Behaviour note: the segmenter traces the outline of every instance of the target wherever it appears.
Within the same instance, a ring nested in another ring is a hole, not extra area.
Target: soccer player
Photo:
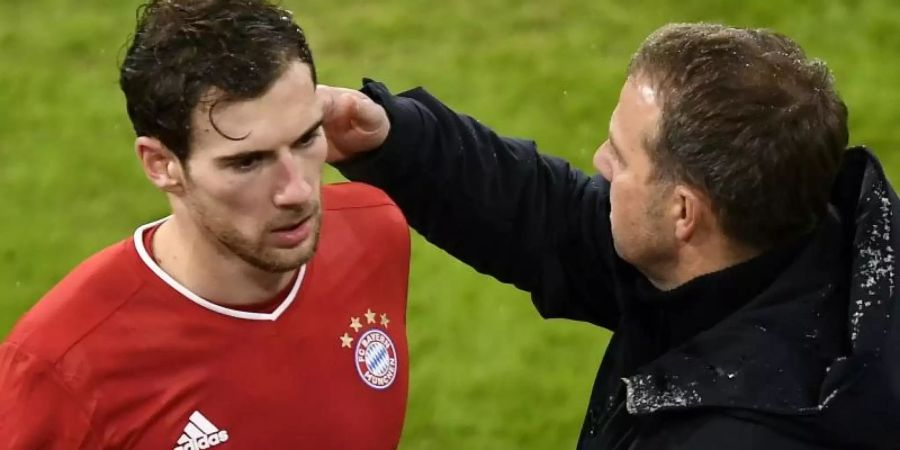
[[[666,25],[648,38],[634,56],[607,134],[593,161],[601,176],[589,177],[559,159],[538,153],[534,142],[503,138],[475,120],[456,113],[420,88],[394,97],[379,83],[366,83],[362,92],[323,88],[331,158],[349,178],[370,181],[385,189],[424,237],[479,270],[530,292],[540,314],[589,322],[615,331],[596,378],[577,448],[586,450],[733,449],[895,449],[900,441],[900,294],[895,254],[900,245],[900,203],[875,156],[863,148],[847,149],[847,111],[823,62],[808,59],[793,41],[772,31],[699,24]]]
[[[121,85],[136,134],[135,150],[146,176],[170,200],[172,215],[137,228],[133,236],[95,254],[71,272],[25,315],[0,347],[0,448],[7,449],[299,449],[393,449],[398,445],[409,383],[405,315],[409,252],[409,231],[399,210],[380,190],[361,184],[319,185],[326,149],[313,60],[304,35],[289,13],[262,0],[157,0],[144,6],[121,69]]]

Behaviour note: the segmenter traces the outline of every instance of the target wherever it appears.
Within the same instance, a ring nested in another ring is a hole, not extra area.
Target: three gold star
[[[380,315],[370,309],[372,308],[367,308],[367,312],[362,315],[365,317],[367,324],[376,324],[376,317],[380,316],[380,323],[384,328],[388,328],[390,321],[386,312]],[[359,333],[364,326],[361,322],[361,317],[351,317],[349,326],[355,333]],[[352,336],[345,332],[340,338],[342,348],[351,348],[351,345],[354,340]]]

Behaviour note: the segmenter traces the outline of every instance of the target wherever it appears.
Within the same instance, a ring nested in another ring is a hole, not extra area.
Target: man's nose
[[[309,201],[312,194],[314,192],[314,188],[304,176],[304,172],[302,169],[302,164],[292,153],[288,151],[278,157],[277,189],[275,193],[274,200],[275,205],[281,207],[292,207],[302,205]]]
[[[593,159],[593,165],[600,175],[604,177],[607,181],[611,181],[612,175],[612,163],[610,159],[609,153],[605,148],[607,144],[605,141],[595,152]]]

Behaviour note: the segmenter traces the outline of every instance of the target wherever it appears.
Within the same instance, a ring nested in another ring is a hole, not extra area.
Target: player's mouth
[[[276,246],[282,248],[292,248],[299,245],[310,237],[313,229],[315,215],[311,215],[299,221],[288,225],[273,229],[272,232]]]

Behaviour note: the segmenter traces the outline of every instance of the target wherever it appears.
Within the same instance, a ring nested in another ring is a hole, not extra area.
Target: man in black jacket
[[[539,154],[532,142],[503,138],[469,117],[458,115],[420,88],[394,97],[382,85],[368,81],[360,92],[322,87],[331,160],[349,178],[373,183],[388,192],[427,239],[480,271],[530,292],[541,315],[587,321],[615,331],[598,373],[577,448],[583,449],[749,449],[900,448],[900,303],[897,299],[894,249],[898,247],[898,200],[873,154],[861,148],[847,150],[847,112],[823,63],[809,60],[792,40],[772,32],[710,25],[670,25],[653,33],[634,55],[606,139],[593,160],[601,176],[591,178],[556,158]]]

